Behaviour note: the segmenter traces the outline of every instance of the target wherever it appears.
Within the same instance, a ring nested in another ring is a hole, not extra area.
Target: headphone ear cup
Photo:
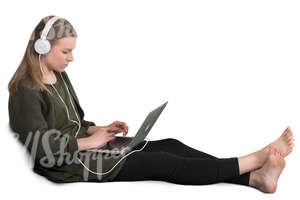
[[[51,44],[50,43],[47,39],[39,39],[35,41],[34,47],[35,51],[40,54],[45,54],[49,52],[51,48]]]

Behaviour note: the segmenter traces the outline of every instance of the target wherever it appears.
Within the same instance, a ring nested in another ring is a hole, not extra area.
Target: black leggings
[[[190,147],[178,140],[170,138],[160,140],[150,141],[148,143],[142,151],[135,152],[128,156],[122,168],[117,176],[111,181],[131,181],[156,180],[165,181],[178,184],[193,185],[202,185],[223,182],[231,183],[249,186],[249,182],[250,172],[240,175],[239,174],[239,166],[237,157],[229,158],[218,158]],[[143,141],[133,149],[138,149],[142,148],[146,141]]]

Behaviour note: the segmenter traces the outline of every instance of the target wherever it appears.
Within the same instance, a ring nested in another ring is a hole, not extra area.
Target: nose
[[[67,58],[68,62],[70,62],[74,60],[72,52],[71,52]]]

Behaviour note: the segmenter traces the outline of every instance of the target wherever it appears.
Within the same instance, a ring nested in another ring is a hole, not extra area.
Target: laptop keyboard
[[[132,137],[116,137],[115,139],[109,142],[108,141],[108,146],[110,149],[123,147],[128,145],[132,140]]]

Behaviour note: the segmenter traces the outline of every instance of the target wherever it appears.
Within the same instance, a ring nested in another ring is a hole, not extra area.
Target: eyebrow
[[[64,48],[62,49],[66,49],[70,51],[73,49],[68,48]]]

